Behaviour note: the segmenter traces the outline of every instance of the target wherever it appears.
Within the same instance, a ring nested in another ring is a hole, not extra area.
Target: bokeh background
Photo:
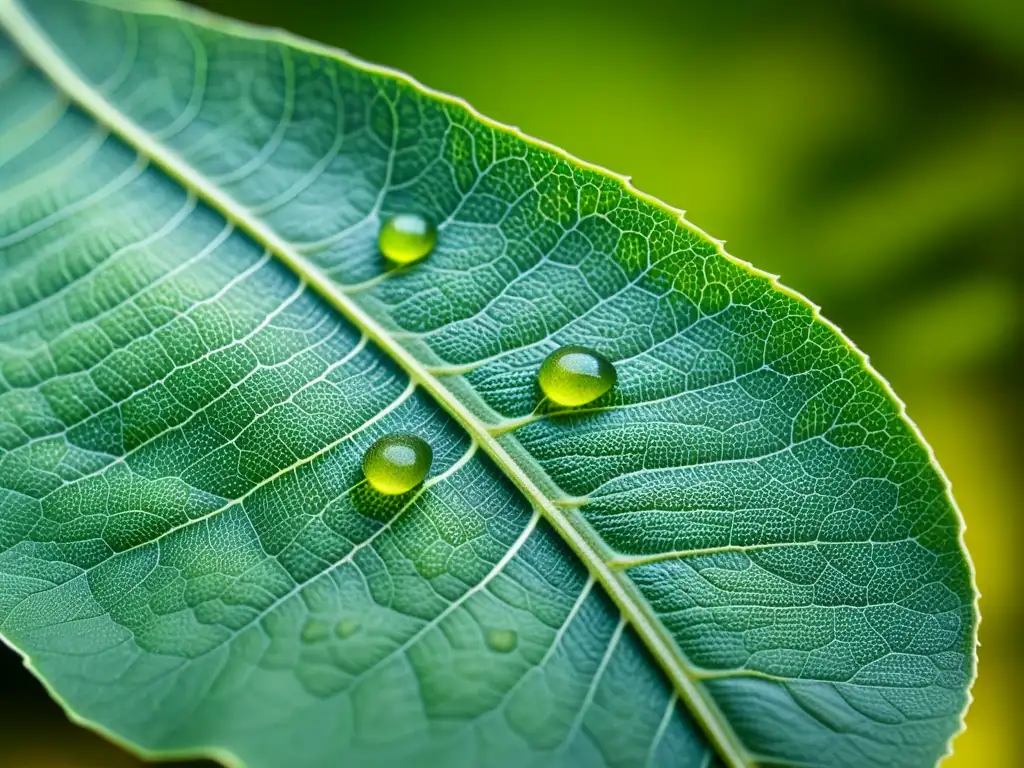
[[[1024,765],[1019,734],[1020,635],[1024,617],[1014,557],[1021,530],[1024,426],[1024,3],[1019,0],[674,0],[289,0],[203,0],[213,10],[259,23],[280,26],[410,73],[428,85],[463,96],[486,114],[633,178],[638,188],[688,210],[688,218],[727,244],[731,253],[775,274],[817,303],[865,351],[907,404],[950,478],[967,522],[967,539],[983,597],[979,677],[966,731],[946,767]],[[89,732],[72,727],[10,651],[0,649],[0,764],[21,767],[115,768],[140,765],[135,759]]]

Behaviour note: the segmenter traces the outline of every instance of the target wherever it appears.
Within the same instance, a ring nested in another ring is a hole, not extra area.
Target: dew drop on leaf
[[[433,250],[437,240],[437,231],[435,226],[426,218],[417,214],[405,213],[395,215],[386,220],[381,228],[378,240],[379,249],[385,257],[396,264],[403,265],[412,263],[425,257]]]
[[[518,643],[518,636],[516,631],[508,629],[488,629],[485,635],[486,643],[493,651],[501,653],[508,653],[515,649]]]
[[[359,620],[348,618],[339,621],[335,628],[335,634],[342,639],[346,639],[358,632],[361,626]]]
[[[614,386],[617,376],[614,366],[604,357],[598,353],[585,347],[573,346],[563,346],[550,354],[541,365],[539,373],[539,383],[544,395],[557,404],[570,407],[583,405],[591,402],[607,392]]]
[[[315,643],[324,641],[329,637],[330,627],[327,622],[317,619],[310,619],[306,621],[301,633],[301,640],[305,643]]]
[[[372,487],[382,494],[395,495],[407,492],[422,482],[429,471],[432,461],[432,448],[421,438],[413,434],[397,433],[384,436],[372,444],[363,457],[363,469],[365,477]]]

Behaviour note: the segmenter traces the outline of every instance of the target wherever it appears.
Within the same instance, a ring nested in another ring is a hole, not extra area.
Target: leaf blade
[[[666,553],[656,551],[661,544],[614,537],[614,528],[601,528],[605,516],[615,516],[615,508],[597,502],[595,495],[612,483],[618,496],[637,492],[628,485],[631,475],[620,467],[610,473],[602,484],[586,485],[566,469],[559,455],[559,441],[564,441],[565,425],[554,420],[543,420],[525,424],[495,437],[481,422],[480,412],[496,414],[501,418],[521,419],[533,404],[520,379],[509,385],[496,387],[487,380],[495,376],[493,365],[501,362],[501,356],[486,355],[487,349],[482,347],[467,357],[452,345],[450,338],[454,332],[451,328],[459,324],[445,321],[432,328],[416,328],[411,331],[420,335],[415,344],[401,345],[396,341],[395,328],[409,334],[408,324],[420,321],[391,311],[390,306],[399,306],[406,296],[416,293],[416,274],[397,275],[386,281],[372,282],[367,290],[349,294],[324,276],[339,267],[330,248],[337,244],[337,238],[307,237],[307,246],[317,263],[311,267],[308,259],[298,254],[299,247],[291,244],[297,237],[283,238],[274,227],[248,215],[248,211],[254,208],[262,210],[270,223],[275,220],[274,204],[295,194],[305,184],[311,184],[308,171],[302,171],[296,180],[282,182],[269,199],[244,201],[246,172],[273,155],[266,147],[277,149],[284,145],[284,135],[279,127],[294,119],[295,105],[286,100],[282,113],[288,117],[266,132],[266,142],[254,158],[244,159],[224,174],[228,184],[243,185],[230,196],[207,183],[207,176],[166,158],[159,164],[171,167],[179,177],[185,177],[186,185],[198,193],[251,235],[291,266],[293,270],[315,285],[320,293],[328,298],[333,306],[362,330],[406,370],[417,384],[425,388],[484,448],[525,496],[545,511],[545,516],[607,589],[619,607],[640,631],[646,643],[674,680],[730,762],[741,764],[747,760],[746,751],[727,730],[724,719],[717,714],[718,702],[707,699],[707,713],[700,710],[707,696],[701,688],[728,687],[728,683],[709,682],[699,687],[693,682],[694,672],[673,649],[673,642],[685,648],[687,639],[683,630],[668,631],[664,620],[654,621],[645,613],[651,602],[651,594],[642,594],[636,583],[646,584],[649,592],[668,572],[655,566],[637,566],[636,571],[641,576],[623,578],[622,574],[632,573],[633,569],[614,571],[606,561],[608,541],[616,542],[619,551],[632,545],[639,555],[645,550],[659,557]],[[569,168],[570,182],[560,178],[558,173],[551,174],[550,169],[563,170],[567,163],[563,158],[538,151],[529,160],[540,164],[548,173],[541,178],[548,185],[542,191],[536,215],[531,209],[522,211],[521,219],[532,226],[532,231],[554,240],[548,247],[555,250],[559,239],[550,230],[560,227],[570,230],[583,218],[568,207],[556,203],[576,183],[584,190],[589,184],[597,190],[602,181],[594,175],[581,182],[572,181],[571,176],[577,169]],[[726,293],[737,289],[735,285],[731,288],[712,278],[733,279],[726,275],[733,267],[713,260],[722,257],[717,248],[696,229],[679,225],[667,211],[661,220],[649,213],[632,208],[633,198],[624,203],[628,214],[650,218],[658,236],[670,226],[675,226],[692,252],[696,252],[704,260],[705,268],[721,274],[705,276],[706,282],[699,291],[701,312],[710,316],[722,310],[723,297],[715,294],[715,286],[722,286]],[[454,171],[453,188],[460,190],[462,200],[471,199],[481,179],[487,180],[486,174],[480,174],[474,183],[468,170],[460,180],[460,167],[466,170],[465,160],[478,161],[475,150],[470,152],[453,144],[445,144],[441,151],[454,153],[448,160]],[[130,137],[130,144],[147,148],[147,156],[161,158],[167,154],[158,141],[149,139],[147,132],[133,127],[133,123],[110,105],[107,122],[116,126],[120,135]],[[586,500],[584,518],[570,523],[567,515],[547,497],[553,487],[558,487]],[[446,386],[431,374],[427,365],[469,365],[463,377],[466,383]],[[636,269],[636,254],[645,247],[640,241],[623,239],[623,252],[615,251],[619,267],[627,272]],[[601,200],[601,194],[618,197],[617,203],[627,196],[627,191],[617,187],[619,181],[612,179],[613,183],[602,186],[593,204],[595,212],[608,203]],[[819,335],[815,341],[824,346],[832,338],[833,349],[850,350],[840,338],[838,348],[828,329],[814,315],[812,326]],[[457,112],[463,107],[445,105],[454,135],[462,135],[454,129],[478,118]],[[291,52],[280,55],[285,80],[294,78],[295,62],[284,64],[289,60],[299,58],[301,51],[282,48]],[[827,395],[813,406],[819,410],[807,417],[812,428],[831,404]],[[376,113],[369,109],[368,123],[378,119],[387,122],[387,111],[395,115],[396,107]],[[520,138],[494,131],[492,150],[495,156],[499,141]],[[688,264],[680,259],[677,269],[661,268],[673,281]],[[394,168],[389,158],[383,189],[393,182]],[[572,434],[575,441],[599,439],[592,434],[588,437],[576,428]],[[674,306],[671,314],[673,319],[692,311],[684,306]],[[613,418],[628,411],[628,402],[606,414]],[[636,425],[627,424],[617,432],[627,438]],[[544,218],[546,203],[556,201],[546,208],[554,213],[553,224]],[[361,266],[357,257],[355,266],[345,264],[359,279]],[[90,105],[90,111],[104,113],[103,101]],[[742,706],[749,707],[751,698],[748,692],[741,692]],[[602,233],[599,227],[589,233],[593,241],[599,242]],[[292,217],[300,231],[304,233],[309,224]],[[677,572],[674,576],[676,586],[686,586],[685,581]],[[694,594],[692,586],[680,590],[676,596]],[[813,315],[805,306],[801,310],[804,322]],[[602,307],[607,307],[614,302],[615,293],[602,302]],[[393,82],[375,86],[383,89],[401,87]],[[586,211],[589,204],[581,194],[580,211]],[[476,396],[477,391],[492,392],[492,399]],[[715,384],[713,367],[707,371],[712,388]],[[698,394],[703,387],[695,389],[688,386],[686,395]],[[778,739],[778,733],[761,735],[764,740]],[[47,68],[51,73],[63,63],[59,60]],[[720,559],[711,565],[712,570],[721,571]],[[393,138],[399,134],[395,121],[390,132]],[[700,644],[691,648],[691,654],[700,653]],[[798,321],[788,333],[800,332]],[[260,192],[261,183],[256,179],[253,190]],[[783,450],[788,451],[801,444],[797,441]],[[756,275],[748,271],[751,282],[757,282]],[[522,352],[521,345],[512,350],[513,355]],[[644,568],[654,572],[654,576],[645,576]],[[485,125],[481,135],[495,127]],[[471,319],[462,323],[463,329],[472,324]],[[719,635],[734,643],[725,631]],[[797,751],[806,750],[806,745],[797,744]],[[767,344],[773,341],[769,333],[763,343]],[[603,541],[594,535],[594,530],[603,535]],[[771,455],[756,457],[767,462]],[[434,340],[423,342],[431,334],[435,334]],[[697,466],[707,472],[706,462]],[[649,471],[643,468],[637,476],[642,476]],[[708,408],[705,413],[715,414],[714,408]],[[494,399],[493,391],[498,391],[500,398]],[[817,551],[807,557],[821,557]],[[187,106],[193,103],[191,97],[185,101]],[[722,662],[713,660],[711,668]],[[642,402],[640,407],[648,407],[650,403]],[[797,732],[807,731],[804,724]],[[685,295],[694,295],[692,287]],[[778,287],[771,283],[771,290],[776,291]],[[763,573],[769,573],[770,569],[761,568]],[[164,125],[166,133],[174,133]],[[669,613],[681,610],[673,607]],[[350,283],[360,286],[353,278]],[[606,279],[614,281],[615,274]],[[797,708],[804,706],[797,700]],[[587,172],[580,166],[579,173]],[[519,329],[528,334],[530,329]],[[729,406],[736,407],[735,399]],[[450,353],[446,358],[440,352]],[[173,129],[178,122],[169,124]],[[793,416],[795,423],[800,414]]]

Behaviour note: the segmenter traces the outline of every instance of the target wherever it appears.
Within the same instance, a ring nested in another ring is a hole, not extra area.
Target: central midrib
[[[376,321],[288,243],[221,188],[212,183],[178,155],[123,114],[64,61],[47,37],[13,0],[0,0],[0,22],[25,55],[69,98],[128,145],[155,164],[277,257],[390,357],[479,443],[486,453],[563,538],[602,586],[656,659],[727,764],[736,768],[755,764],[718,707],[689,672],[674,643],[637,588],[625,574],[612,568],[601,555],[599,543],[588,527],[577,526],[551,500],[472,412]],[[347,60],[343,54],[317,47],[318,55],[330,55],[347,66],[367,67]],[[491,122],[492,127],[503,131],[506,127]],[[386,75],[397,78],[398,74],[386,69]],[[242,28],[250,36],[256,36],[252,29]],[[291,43],[299,47],[303,42],[297,38]],[[428,93],[431,97],[444,98],[442,94]]]

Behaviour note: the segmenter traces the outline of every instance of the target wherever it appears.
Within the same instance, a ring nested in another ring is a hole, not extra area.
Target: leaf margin
[[[746,768],[757,764],[710,696],[699,690],[673,640],[637,588],[624,577],[624,571],[598,555],[607,546],[583,526],[577,527],[562,510],[573,508],[575,499],[552,499],[540,486],[546,478],[538,467],[530,474],[496,438],[508,428],[496,431],[485,426],[455,394],[313,264],[253,214],[121,112],[59,56],[59,50],[21,7],[25,0],[0,0],[0,28],[31,64],[74,105],[235,226],[302,279],[324,301],[371,340],[461,426],[561,537],[628,621],[720,756],[730,768]],[[810,311],[811,321],[824,325],[846,347],[892,403],[939,478],[958,525],[958,545],[968,569],[972,594],[971,671],[957,728],[948,738],[936,766],[953,754],[953,741],[966,730],[966,715],[973,701],[972,689],[978,674],[978,630],[981,618],[976,569],[965,541],[966,522],[952,492],[952,484],[904,403],[861,350],[805,296],[781,283],[778,277],[726,252],[725,244],[685,218],[685,211],[635,188],[630,177],[578,158],[557,146],[527,135],[520,128],[486,117],[464,99],[426,86],[405,72],[366,61],[343,50],[282,30],[233,19],[175,0],[87,0],[111,10],[149,15],[196,24],[227,36],[277,44],[324,57],[351,68],[397,81],[433,100],[454,106],[485,126],[552,155],[573,166],[614,180],[624,193],[670,215],[681,226],[713,245],[715,253]],[[211,758],[231,768],[245,768],[240,758],[222,747],[206,747],[184,750],[148,750],[79,715],[57,694],[33,665],[30,655],[13,646],[1,632],[0,643],[16,652],[70,720],[147,759]]]

